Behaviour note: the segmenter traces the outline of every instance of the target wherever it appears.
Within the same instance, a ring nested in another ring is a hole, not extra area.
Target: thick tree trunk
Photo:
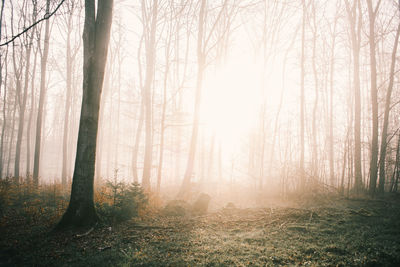
[[[99,109],[109,42],[112,18],[113,0],[99,0],[97,8],[97,17],[95,13],[95,0],[85,0],[85,19],[83,36],[84,50],[83,83],[82,107],[79,128],[77,149],[70,201],[66,211],[58,225],[58,228],[86,226],[91,226],[99,220],[95,210],[93,197],[94,193],[94,175],[97,133],[98,129]]]

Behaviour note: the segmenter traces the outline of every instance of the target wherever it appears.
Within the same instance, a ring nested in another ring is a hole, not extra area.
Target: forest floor
[[[16,219],[10,224],[4,223],[0,229],[0,266],[203,266],[301,266],[400,266],[400,196],[392,196],[381,200],[359,199],[322,198],[270,207],[241,209],[233,207],[220,209],[202,216],[167,216],[155,214],[145,218],[132,220],[112,226],[105,225],[99,226],[85,236],[70,232],[55,233],[50,231],[54,225],[54,220],[33,221],[21,224]]]

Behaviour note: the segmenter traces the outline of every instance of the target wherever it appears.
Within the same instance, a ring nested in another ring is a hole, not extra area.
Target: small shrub
[[[132,218],[138,216],[140,210],[145,208],[148,202],[147,197],[140,185],[136,183],[130,184],[129,185],[119,182],[107,182],[105,190],[102,190],[103,197],[102,199],[106,201],[96,202],[97,211],[102,218],[116,222],[119,222],[131,219]]]

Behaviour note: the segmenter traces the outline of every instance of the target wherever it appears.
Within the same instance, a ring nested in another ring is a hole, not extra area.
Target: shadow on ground
[[[227,208],[202,216],[170,217],[157,214],[145,219],[126,222],[115,226],[101,225],[88,234],[81,236],[71,232],[49,234],[53,222],[36,222],[28,225],[15,223],[2,225],[0,247],[0,266],[30,265],[45,266],[195,266],[201,265],[214,266],[275,266],[279,265],[324,266],[400,266],[400,197],[392,197],[384,200],[350,200],[334,198],[321,201],[309,201],[287,207],[274,207],[251,209]]]

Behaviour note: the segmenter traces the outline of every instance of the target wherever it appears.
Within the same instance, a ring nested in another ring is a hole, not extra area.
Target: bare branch
[[[22,35],[27,32],[31,29],[35,27],[35,26],[43,21],[47,20],[55,14],[65,1],[66,0],[61,0],[61,1],[55,9],[54,11],[49,14],[46,14],[44,17],[37,21],[32,24],[16,35],[14,36],[9,40],[1,44],[0,43],[0,47],[3,46],[5,46],[11,43]]]

